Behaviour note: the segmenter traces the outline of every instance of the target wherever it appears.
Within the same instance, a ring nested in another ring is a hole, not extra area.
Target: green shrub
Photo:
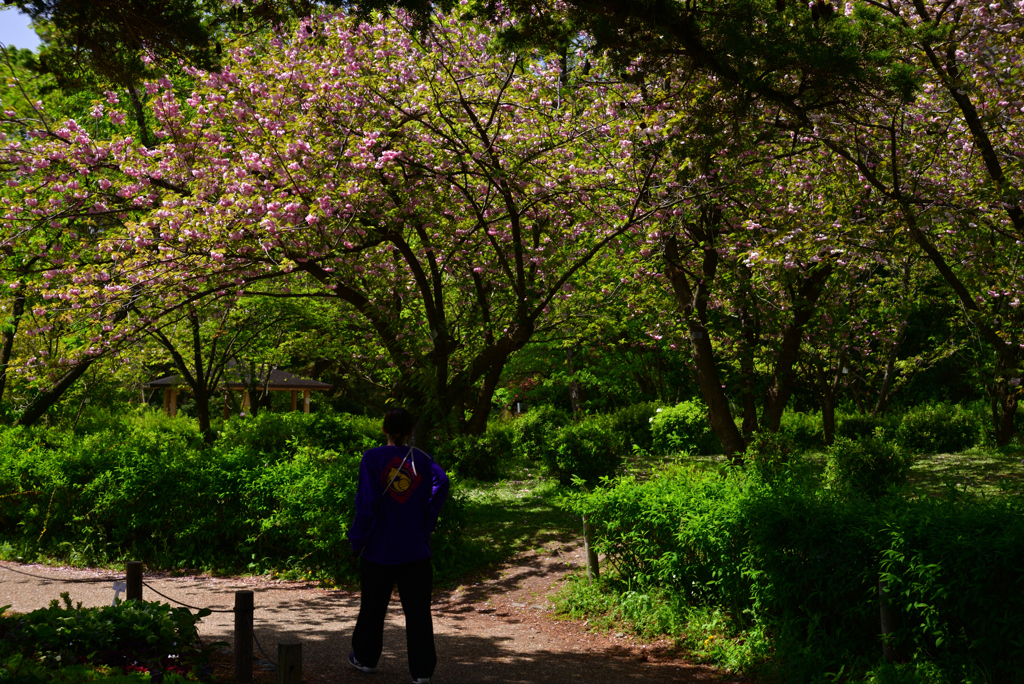
[[[908,452],[889,442],[874,438],[864,438],[856,441],[845,438],[837,438],[827,453],[828,457],[825,475],[826,482],[837,490],[860,493],[872,497],[880,497],[894,487],[905,486],[913,461],[913,456]]]
[[[119,428],[81,436],[54,430],[0,429],[0,541],[7,545],[5,555],[32,558],[45,555],[87,563],[108,563],[134,556],[158,567],[212,568],[231,570],[299,569],[333,577],[352,576],[355,569],[345,552],[362,450],[377,443],[367,422],[328,414],[281,416],[265,414],[251,420],[232,421],[215,444],[205,448],[195,432],[167,430],[160,421],[143,425],[129,421]],[[455,496],[443,510],[435,540],[449,550],[461,543],[462,519]],[[438,555],[436,566],[447,562]]]
[[[579,515],[586,515],[595,526],[597,549],[615,573],[609,580],[609,587],[621,591],[662,589],[672,592],[685,603],[732,605],[741,610],[748,602],[749,580],[744,577],[741,562],[743,539],[734,534],[732,516],[739,512],[731,506],[739,505],[750,482],[731,470],[725,477],[709,476],[677,466],[647,482],[641,482],[632,477],[619,478],[612,484],[595,488],[591,493],[577,493],[567,499],[568,509]]]
[[[12,681],[51,681],[52,672],[77,663],[123,667],[146,663],[151,672],[171,669],[183,674],[186,670],[200,670],[207,656],[198,646],[197,622],[211,613],[207,608],[194,615],[186,608],[176,608],[156,602],[126,601],[113,606],[83,608],[81,604],[73,605],[69,593],[61,594],[63,605],[54,599],[48,608],[39,609],[23,615],[6,615],[0,608],[0,663],[7,663],[17,670],[24,670],[24,660],[39,665],[20,675],[14,675]],[[6,667],[0,667],[0,681],[5,681]]]
[[[816,450],[824,447],[824,430],[821,413],[811,414],[792,411],[788,411],[783,414],[781,421],[781,432],[789,438],[796,447],[805,450]]]
[[[562,484],[569,484],[574,476],[592,483],[603,477],[612,475],[620,462],[617,446],[618,441],[610,420],[605,416],[591,416],[577,423],[570,423],[558,431],[555,436],[552,450],[548,452],[545,464],[549,471],[557,475]]]
[[[515,457],[536,461],[553,462],[553,444],[556,433],[572,421],[566,412],[549,405],[540,405],[513,420],[512,442]]]
[[[724,632],[760,651],[730,658],[750,664],[760,657],[774,679],[782,681],[826,681],[826,674],[843,670],[846,677],[856,678],[881,664],[878,583],[884,578],[895,610],[901,617],[894,642],[913,662],[934,664],[948,681],[1024,681],[1024,644],[1019,627],[1024,611],[1024,497],[923,499],[840,497],[797,480],[768,487],[736,470],[723,475],[676,469],[642,483],[630,477],[567,498],[568,507],[594,523],[597,550],[605,557],[602,587],[622,603],[628,594],[667,595],[678,613],[703,606],[717,611],[730,623]]]
[[[618,410],[610,415],[611,427],[618,440],[618,450],[623,454],[629,453],[636,449],[647,452],[652,451],[654,444],[652,430],[652,419],[657,415],[657,410],[664,406],[658,402],[645,402],[631,405]]]
[[[462,476],[487,481],[494,481],[499,478],[501,465],[513,458],[512,429],[504,427],[490,426],[483,435],[476,436],[464,435],[452,437],[438,444],[434,455],[442,466],[455,472]]]
[[[997,499],[966,497],[941,499],[927,498],[912,502],[897,502],[880,517],[876,543],[880,548],[882,578],[886,581],[889,594],[901,617],[895,640],[898,649],[917,659],[935,663],[951,674],[950,681],[1024,682],[1024,639],[1021,628],[1024,611],[1024,503],[1020,497]]]
[[[685,451],[701,454],[711,454],[720,452],[720,446],[717,439],[711,431],[705,406],[697,400],[690,400],[671,407],[659,409],[650,420],[654,452],[661,454],[668,454]]]
[[[774,433],[764,430],[760,430],[752,435],[748,443],[745,455],[745,459],[764,482],[775,483],[786,477],[792,471],[797,451],[794,441],[787,433]]]
[[[958,405],[946,403],[938,403],[918,406],[910,409],[903,416],[894,434],[895,441],[905,448],[918,453],[957,453],[976,445],[981,439],[982,427],[976,415],[968,410]]]
[[[343,452],[361,452],[384,443],[381,420],[346,414],[289,412],[285,413],[273,413],[266,411],[252,417],[225,421],[219,442],[244,447],[256,453],[271,456],[287,452],[293,444],[303,444]]]
[[[843,414],[837,416],[836,436],[852,439],[857,439],[875,436],[879,429],[885,430],[891,422],[885,418],[868,415],[852,414]]]

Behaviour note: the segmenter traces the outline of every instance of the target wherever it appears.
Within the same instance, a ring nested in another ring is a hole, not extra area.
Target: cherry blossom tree
[[[451,18],[422,35],[401,17],[371,22],[327,16],[303,22],[296,32],[231,51],[219,73],[192,72],[199,83],[192,93],[179,93],[168,78],[148,82],[160,145],[146,149],[125,136],[100,149],[72,122],[30,152],[34,159],[69,141],[74,151],[61,150],[62,161],[86,159],[83,174],[108,168],[119,177],[102,181],[82,199],[92,212],[111,211],[101,195],[107,191],[141,212],[113,228],[98,230],[86,271],[44,293],[108,321],[116,311],[145,310],[130,325],[149,324],[206,296],[258,292],[262,281],[274,280],[275,295],[288,296],[310,277],[345,310],[367,322],[401,377],[400,394],[428,407],[433,421],[452,419],[470,432],[482,431],[504,365],[539,329],[558,326],[559,302],[571,299],[574,283],[597,255],[643,223],[658,208],[647,201],[658,179],[658,154],[636,155],[634,109],[617,103],[640,103],[639,90],[596,67],[571,73],[541,55],[491,52],[492,29]],[[27,176],[34,174],[27,153],[19,169]],[[43,210],[52,215],[70,188]]]

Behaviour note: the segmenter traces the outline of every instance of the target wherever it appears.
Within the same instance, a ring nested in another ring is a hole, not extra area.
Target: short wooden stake
[[[143,597],[143,563],[139,561],[129,561],[126,565],[126,600],[137,600],[141,601]]]
[[[302,684],[302,654],[301,643],[296,642],[278,644],[278,684]]]
[[[599,567],[597,554],[593,546],[593,527],[584,514],[583,519],[583,526],[584,544],[587,563],[587,571],[588,581],[592,583],[599,578]]]
[[[235,591],[234,620],[235,633],[234,638],[234,681],[246,684],[251,684],[253,680],[253,630],[254,596],[253,591],[249,590]]]
[[[899,662],[900,658],[898,651],[892,641],[893,636],[898,628],[898,616],[890,601],[885,579],[880,579],[878,583],[878,591],[880,611],[880,624],[881,630],[883,659],[889,663]]]

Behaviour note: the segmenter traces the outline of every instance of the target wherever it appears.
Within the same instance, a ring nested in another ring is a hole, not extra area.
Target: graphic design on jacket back
[[[391,485],[387,492],[398,503],[406,502],[421,482],[422,478],[415,470],[409,460],[402,463],[403,459],[396,456],[381,470],[381,485],[386,488],[390,481]]]

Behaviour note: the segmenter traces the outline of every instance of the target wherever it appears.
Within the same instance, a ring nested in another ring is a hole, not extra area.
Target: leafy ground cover
[[[113,606],[83,608],[81,604],[73,604],[67,593],[62,593],[62,603],[54,600],[49,607],[21,615],[7,613],[0,607],[0,681],[15,684],[72,683],[99,681],[115,683],[154,682],[169,684],[190,681],[209,681],[212,669],[208,662],[211,645],[200,644],[196,624],[210,612],[206,609],[195,614],[184,608],[174,608],[158,602],[123,601]]]

